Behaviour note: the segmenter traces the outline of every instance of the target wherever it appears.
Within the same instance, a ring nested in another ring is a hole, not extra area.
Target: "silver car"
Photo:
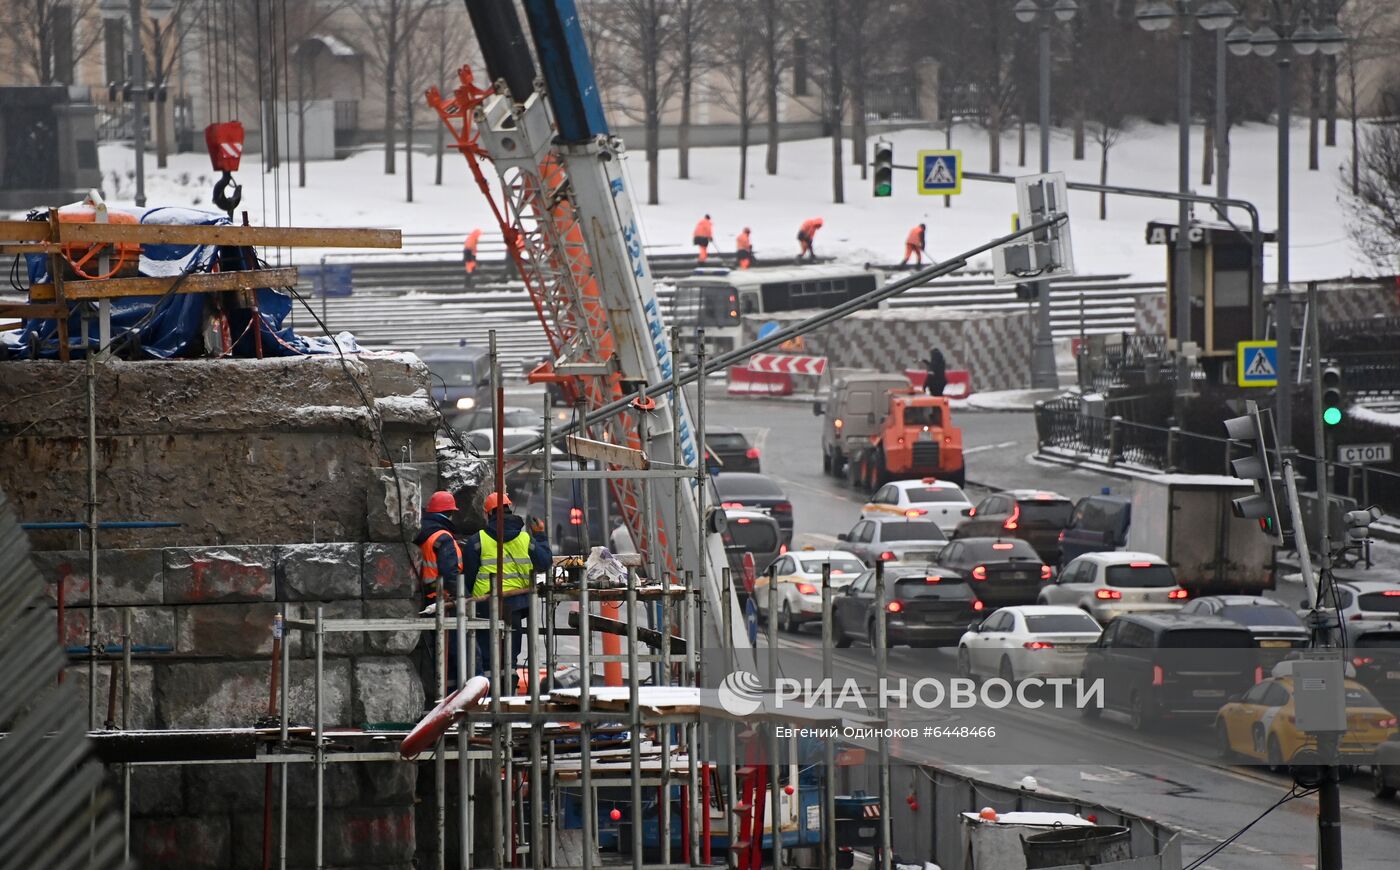
[[[1170,565],[1154,554],[1139,552],[1119,552],[1087,553],[1071,561],[1050,584],[1041,590],[1037,598],[1039,604],[1075,606],[1102,622],[1106,622],[1126,613],[1178,611],[1185,603],[1189,593],[1178,584]]]
[[[849,532],[837,536],[846,549],[855,554],[868,566],[873,566],[876,561],[921,563],[930,562],[941,552],[947,541],[939,526],[931,520],[892,515],[864,516]]]

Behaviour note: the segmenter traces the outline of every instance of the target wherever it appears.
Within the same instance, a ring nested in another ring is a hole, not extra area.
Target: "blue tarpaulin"
[[[205,321],[206,295],[173,293],[166,296],[129,297],[111,300],[111,335],[121,357],[129,359],[169,359],[196,355],[204,349],[201,333]],[[286,356],[333,352],[337,349],[330,338],[305,338],[283,324],[295,301],[286,291],[265,288],[256,290],[263,356]],[[142,245],[139,274],[154,277],[173,277],[185,272],[208,272],[221,252],[215,245]],[[0,359],[58,358],[60,352],[56,320],[28,320],[20,330],[0,333]],[[176,207],[156,207],[136,214],[141,223],[192,225],[229,225],[228,218],[219,213]],[[255,357],[255,338],[250,328],[251,310],[235,309],[227,312],[233,357]],[[98,323],[95,315],[88,318],[87,335],[83,335],[82,304],[73,305],[69,320],[70,355],[80,359],[88,348],[98,348]],[[30,284],[49,282],[47,260],[42,254],[26,257]],[[358,350],[352,337],[344,334],[337,339],[344,351]]]

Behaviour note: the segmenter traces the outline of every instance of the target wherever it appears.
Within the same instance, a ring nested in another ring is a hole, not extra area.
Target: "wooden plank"
[[[30,319],[42,319],[66,316],[66,308],[55,304],[51,305],[35,305],[20,303],[6,303],[0,302],[0,317],[20,317]]]
[[[628,469],[645,470],[650,467],[650,462],[644,451],[575,435],[569,435],[564,439],[570,452],[586,458]]]
[[[37,243],[7,244],[0,244],[0,255],[50,254],[53,246],[46,242],[39,242]]]
[[[181,279],[177,277],[146,277],[99,280],[69,281],[64,283],[65,296],[69,301],[138,296],[157,296],[166,293],[176,281],[180,282],[175,292],[181,294],[255,289],[266,287],[294,286],[297,279],[297,268],[286,268],[208,273],[193,273]],[[35,284],[30,287],[30,300],[37,302],[49,302],[54,300],[53,284]]]
[[[90,244],[99,242],[116,243],[121,242],[151,244],[212,244],[228,246],[381,248],[401,248],[401,231],[394,229],[295,227],[205,226],[145,224],[62,223],[60,231],[64,243]]]
[[[49,231],[47,222],[41,221],[15,220],[0,221],[0,239],[7,241],[23,241],[38,242],[47,241],[49,237]]]

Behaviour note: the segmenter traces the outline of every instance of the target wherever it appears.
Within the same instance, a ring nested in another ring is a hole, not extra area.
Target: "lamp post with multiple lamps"
[[[1149,0],[1139,3],[1135,15],[1140,27],[1150,32],[1162,32],[1178,22],[1178,193],[1190,194],[1190,152],[1191,98],[1190,82],[1192,19],[1206,30],[1215,31],[1228,27],[1235,19],[1234,6],[1224,0],[1212,0],[1198,5],[1189,0]],[[1190,203],[1183,199],[1179,204],[1172,276],[1173,320],[1177,349],[1177,390],[1184,393],[1190,389],[1190,370],[1185,347],[1191,340],[1192,303],[1191,298],[1192,264],[1189,228]]]
[[[1271,16],[1253,28],[1241,23],[1227,34],[1226,43],[1231,53],[1241,57],[1252,55],[1275,59],[1278,69],[1277,143],[1277,244],[1278,256],[1274,314],[1276,334],[1279,342],[1275,415],[1278,442],[1281,449],[1291,448],[1292,412],[1291,406],[1293,326],[1289,268],[1290,219],[1289,157],[1292,96],[1292,54],[1307,57],[1319,52],[1332,56],[1344,50],[1346,39],[1334,20],[1316,28],[1309,4],[1300,0],[1270,0]]]
[[[130,31],[130,48],[128,62],[131,85],[133,120],[133,143],[135,170],[135,206],[144,207],[146,203],[144,169],[147,103],[146,61],[143,36],[143,0],[100,0],[99,6],[102,17],[111,20],[127,18]],[[174,10],[174,0],[144,0],[146,14],[157,21],[168,19]]]
[[[1039,152],[1040,170],[1042,174],[1049,172],[1050,160],[1050,104],[1051,58],[1050,27],[1053,19],[1065,24],[1074,18],[1080,8],[1075,0],[1018,0],[1013,9],[1016,20],[1026,24],[1039,24]],[[1058,386],[1051,321],[1049,281],[1036,282],[1037,292],[1037,312],[1032,357],[1032,388],[1054,388]]]

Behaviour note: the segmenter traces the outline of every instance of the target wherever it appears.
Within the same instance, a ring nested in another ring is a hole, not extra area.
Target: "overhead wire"
[[[1300,790],[1295,784],[1286,794],[1248,823],[1189,864],[1182,870],[1199,870],[1203,865],[1241,837],[1260,821],[1281,806],[1290,801],[1309,796],[1316,793],[1316,789],[1310,789]]]

